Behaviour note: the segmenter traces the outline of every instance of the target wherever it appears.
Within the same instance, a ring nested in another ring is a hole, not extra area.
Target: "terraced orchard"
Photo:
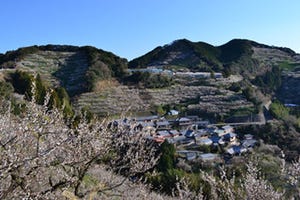
[[[76,108],[88,108],[93,112],[101,116],[118,114],[128,112],[141,112],[148,111],[156,105],[177,104],[183,104],[187,102],[191,106],[205,112],[229,112],[230,109],[242,107],[253,107],[252,103],[250,103],[241,95],[228,90],[221,90],[216,87],[204,86],[190,86],[176,85],[168,88],[160,89],[142,89],[122,85],[109,88],[101,92],[87,93],[80,95],[74,102]]]
[[[27,55],[20,61],[16,63],[17,69],[21,69],[25,70],[39,73],[42,77],[42,78],[46,80],[51,84],[55,86],[61,85],[61,86],[65,87],[71,97],[72,96],[84,92],[86,85],[85,74],[88,68],[88,62],[87,57],[84,53],[79,51],[75,52],[48,51],[47,51],[39,51],[35,53]]]

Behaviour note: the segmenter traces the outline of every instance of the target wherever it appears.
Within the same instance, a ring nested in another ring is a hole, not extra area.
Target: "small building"
[[[138,130],[143,131],[147,130],[151,131],[149,130],[154,130],[155,128],[155,124],[152,122],[139,122],[137,126],[135,128]]]
[[[201,145],[206,145],[208,146],[214,143],[213,142],[211,139],[207,138],[203,138],[203,139],[196,140],[196,144]]]
[[[221,137],[225,135],[227,133],[222,129],[218,129],[214,130],[214,133],[219,137]]]
[[[186,153],[186,158],[188,161],[195,160],[197,157],[197,153],[195,152],[190,152]]]
[[[178,135],[180,136],[169,138],[167,138],[168,142],[174,144],[183,144],[186,139],[186,137],[182,135]]]
[[[155,127],[159,130],[166,130],[170,129],[170,123],[166,120],[162,121],[159,121],[155,122]]]
[[[169,111],[168,114],[169,115],[173,116],[177,116],[179,113],[179,111],[173,109]]]
[[[213,144],[215,144],[224,145],[225,143],[221,137],[217,136],[213,136],[209,138],[212,140]]]
[[[244,137],[245,140],[249,140],[253,139],[253,135],[251,134],[245,134]]]
[[[160,136],[155,136],[153,137],[153,141],[154,141],[158,143],[163,143],[165,140],[165,138]]]
[[[236,140],[236,136],[238,136],[234,133],[228,133],[223,136],[223,137],[225,141],[231,142],[235,142]]]
[[[193,138],[195,134],[195,131],[193,130],[187,130],[184,135],[188,138]]]
[[[248,139],[244,140],[241,142],[243,147],[249,149],[247,148],[252,148],[257,144],[257,140],[253,139]]]
[[[234,155],[241,155],[243,153],[247,152],[247,149],[246,148],[242,146],[237,146],[235,145],[233,146],[226,150],[228,151],[225,151],[229,154],[233,156]]]
[[[183,127],[184,126],[188,126],[192,125],[192,120],[188,118],[184,117],[183,117],[181,118],[180,118],[176,120],[179,126]]]
[[[217,159],[218,158],[218,154],[208,153],[202,153],[204,154],[200,154],[199,157],[200,160],[205,162],[206,161],[213,161]]]
[[[180,136],[181,133],[179,131],[175,130],[170,130],[169,133],[173,136],[171,137],[176,137]]]
[[[162,131],[157,131],[156,135],[164,138],[169,138],[173,136],[168,132],[170,131],[164,130],[160,130]]]
[[[151,115],[153,116],[145,116],[136,118],[136,121],[139,122],[152,122],[159,119],[160,118],[156,115]]]
[[[232,126],[228,125],[224,126],[221,128],[223,129],[225,133],[233,133],[234,132],[234,128]]]
[[[185,145],[190,145],[195,144],[195,140],[191,138],[186,138],[186,137],[178,142],[180,143],[178,144]]]
[[[206,128],[210,123],[210,122],[206,120],[204,121],[198,121],[200,120],[194,122],[195,125],[197,125],[197,128]]]
[[[207,138],[211,135],[203,129],[199,129],[201,130],[196,131],[195,136],[194,134],[195,139],[200,139]]]
[[[195,115],[188,115],[185,117],[189,119],[194,122],[195,122],[200,120],[199,116]]]

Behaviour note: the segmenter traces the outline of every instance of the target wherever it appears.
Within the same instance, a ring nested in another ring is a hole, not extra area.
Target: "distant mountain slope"
[[[208,44],[202,42],[196,43],[184,39],[180,40],[175,40],[172,44],[166,45],[162,47],[158,47],[146,54],[129,62],[129,67],[135,68],[139,68],[147,66],[157,65],[161,66],[162,65],[176,65],[193,69],[203,68],[204,67],[217,69],[221,67],[221,64],[217,58],[220,53],[218,49]]]
[[[15,51],[11,51],[4,54],[0,55],[0,64],[1,68],[5,68],[18,69],[27,71],[40,73],[44,80],[55,86],[60,85],[66,88],[70,96],[78,95],[84,92],[88,92],[93,91],[98,81],[106,80],[112,78],[121,78],[125,73],[127,69],[127,60],[119,57],[112,53],[88,46],[81,47],[62,45],[49,45],[45,46],[34,46],[22,48]]]
[[[217,71],[239,73],[259,73],[265,70],[261,67],[268,67],[266,66],[277,64],[282,61],[287,61],[296,62],[296,53],[289,48],[273,47],[257,43],[253,41],[240,39],[234,39],[223,45],[216,47],[206,43],[200,42],[192,42],[185,39],[177,40],[170,44],[158,47],[148,53],[129,62],[129,68],[142,68],[150,66],[163,66],[174,65],[189,69],[193,71]]]
[[[215,87],[216,91],[224,88],[224,94],[230,94],[231,83],[227,84],[221,83],[228,80],[192,80],[188,78],[183,80],[175,76],[170,78],[172,83],[167,87],[148,89],[143,88],[144,84],[126,82],[128,77],[127,67],[134,68],[142,68],[154,66],[175,70],[194,71],[222,72],[226,75],[231,74],[237,74],[241,79],[237,81],[244,80],[249,84],[253,84],[259,87],[270,87],[269,83],[276,81],[274,77],[267,73],[275,66],[283,70],[283,83],[279,91],[278,95],[283,102],[294,103],[299,103],[297,94],[299,82],[298,76],[293,78],[285,71],[292,72],[300,67],[300,56],[290,49],[265,45],[250,40],[234,39],[223,45],[217,47],[203,42],[192,42],[184,39],[174,41],[170,44],[158,47],[146,54],[129,62],[125,59],[119,57],[112,53],[89,46],[80,47],[65,45],[57,45],[35,46],[21,48],[0,55],[0,68],[33,72],[39,73],[44,81],[53,86],[61,86],[65,87],[75,106],[79,108],[90,107],[93,112],[99,114],[116,114],[127,109],[140,112],[146,109],[151,109],[158,105],[171,104],[179,104],[186,101],[198,99],[200,95],[212,95],[207,99],[222,99],[219,93],[206,94],[202,86],[208,86]],[[219,105],[218,110],[225,110],[232,105]],[[0,79],[5,81],[5,75],[0,70]],[[233,87],[238,91],[241,86],[237,82]],[[238,93],[239,98],[244,99],[243,94]],[[184,88],[179,91],[175,88]],[[232,102],[224,97],[225,101]],[[214,86],[217,81],[219,85]],[[264,88],[265,91],[271,91]],[[164,79],[157,79],[159,81]]]

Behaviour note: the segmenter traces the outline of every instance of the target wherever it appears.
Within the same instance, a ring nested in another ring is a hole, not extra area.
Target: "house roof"
[[[237,134],[233,133],[228,133],[224,135],[224,138],[233,138],[237,136]]]
[[[154,120],[160,118],[156,115],[151,115],[153,116],[145,116],[136,118],[136,121],[149,121]]]
[[[231,147],[232,148],[227,149],[227,153],[231,154],[231,155],[235,154],[239,154],[243,152],[247,151],[244,147],[240,146],[237,146],[235,145]]]
[[[156,126],[168,126],[171,124],[167,121],[158,121],[157,123],[156,121]]]
[[[222,137],[217,136],[213,136],[209,138],[215,143],[218,143],[221,138]]]
[[[253,139],[253,135],[251,134],[245,134],[244,137],[246,139]]]
[[[212,140],[208,138],[206,138],[198,140],[198,145],[200,143],[201,144],[210,145],[214,142]]]
[[[157,135],[164,137],[170,137],[171,136],[169,132],[164,130],[162,131],[157,131]]]
[[[233,129],[233,127],[229,125],[226,125],[221,128],[225,130],[229,130]]]
[[[143,127],[154,127],[154,123],[152,122],[140,122],[139,125],[141,125]]]
[[[192,137],[194,135],[194,131],[192,130],[188,130],[185,132],[185,136],[188,137]]]
[[[246,139],[248,140],[243,140],[242,142],[242,146],[247,148],[252,147],[257,143],[257,140],[253,139]]]
[[[175,135],[179,135],[181,133],[179,131],[175,130],[170,130],[170,132],[169,130],[170,134]]]
[[[173,109],[168,112],[172,115],[178,115],[179,113],[179,111]]]
[[[203,153],[205,154],[200,154],[199,157],[200,159],[205,160],[213,160],[217,158],[218,156],[218,154],[208,153]]]
[[[183,122],[190,122],[191,120],[191,119],[184,117],[180,118],[176,121]]]

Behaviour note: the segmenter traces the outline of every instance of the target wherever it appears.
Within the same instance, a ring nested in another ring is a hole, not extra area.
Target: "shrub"
[[[272,103],[270,107],[270,111],[273,116],[278,119],[286,119],[289,115],[289,109],[287,108],[282,104],[278,101],[276,101]]]

